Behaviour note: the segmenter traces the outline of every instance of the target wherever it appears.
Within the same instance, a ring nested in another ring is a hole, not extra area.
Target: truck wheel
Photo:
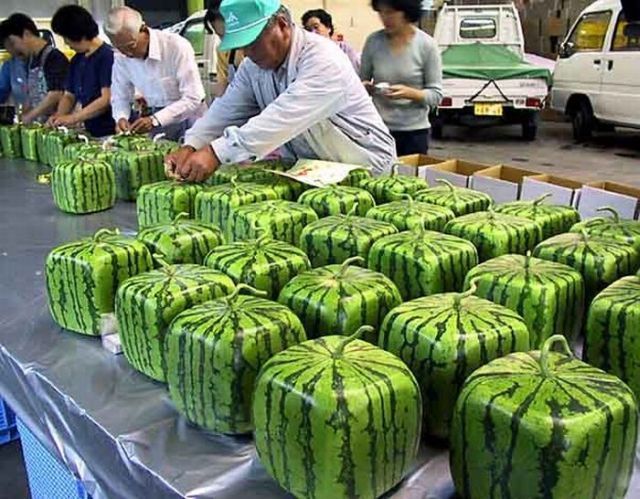
[[[536,112],[529,112],[524,118],[522,122],[522,138],[526,141],[532,141],[536,139],[538,128],[538,116]]]
[[[593,112],[589,103],[583,100],[578,103],[572,113],[572,123],[574,140],[578,142],[582,142],[591,138],[594,125],[594,119]]]

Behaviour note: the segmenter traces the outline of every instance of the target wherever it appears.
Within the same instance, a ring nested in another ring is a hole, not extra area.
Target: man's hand
[[[371,95],[374,93],[375,87],[373,80],[364,80],[366,81],[362,81],[366,91]]]
[[[195,153],[195,149],[190,146],[184,146],[167,155],[164,160],[165,174],[169,179],[178,180],[182,180],[180,176],[176,171],[179,168],[181,168],[190,156]]]
[[[56,114],[51,115],[45,124],[45,128],[46,127],[52,128],[56,126],[55,123],[55,119],[59,116]]]
[[[177,167],[175,171],[181,179],[192,182],[202,182],[211,176],[219,166],[220,162],[216,156],[213,149],[208,145],[190,155],[182,165]]]
[[[388,91],[383,94],[391,100],[406,99],[418,101],[423,100],[424,95],[422,90],[417,89],[404,85],[393,85],[389,87]]]
[[[73,126],[77,124],[77,121],[74,115],[69,114],[67,115],[55,116],[53,122],[54,126],[62,126],[69,127]]]
[[[134,122],[130,128],[132,133],[137,133],[141,134],[150,132],[154,128],[152,118],[150,117],[141,117]]]
[[[22,123],[26,125],[32,123],[35,119],[37,117],[30,112],[25,114],[22,117]]]
[[[126,118],[120,118],[117,123],[116,126],[116,132],[119,133],[123,133],[129,131],[130,128],[128,119]]]

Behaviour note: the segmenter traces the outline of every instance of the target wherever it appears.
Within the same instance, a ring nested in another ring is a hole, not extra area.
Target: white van
[[[560,48],[560,53],[554,72],[552,92],[552,107],[570,117],[572,121],[574,138],[578,141],[589,139],[594,129],[611,129],[615,126],[640,128],[640,37],[637,32],[639,26],[627,24],[620,0],[598,0],[583,11],[577,20]]]

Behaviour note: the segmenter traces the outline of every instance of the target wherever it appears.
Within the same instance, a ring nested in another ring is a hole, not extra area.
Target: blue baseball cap
[[[225,22],[225,32],[220,46],[220,50],[225,51],[242,48],[247,46],[254,42],[260,35],[266,26],[269,20],[277,11],[281,5],[280,0],[224,0],[220,6],[220,10]]]

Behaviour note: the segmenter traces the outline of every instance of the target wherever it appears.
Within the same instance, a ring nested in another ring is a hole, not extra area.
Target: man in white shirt
[[[226,24],[221,50],[243,48],[246,56],[225,94],[214,101],[209,110],[185,135],[185,147],[166,157],[167,175],[192,181],[203,181],[211,175],[219,165],[259,159],[278,149],[286,159],[311,158],[368,166],[376,173],[388,172],[396,159],[394,142],[346,55],[332,41],[305,31],[293,24],[289,11],[276,0],[223,0],[220,9]]]
[[[145,24],[140,13],[128,7],[118,7],[110,10],[104,28],[113,45],[121,53],[116,55],[113,67],[111,94],[111,103],[117,132],[130,131],[134,133],[165,133],[167,137],[176,140],[182,137],[184,133],[206,110],[205,93],[200,77],[193,49],[187,40],[178,35],[148,28]],[[148,106],[146,116],[140,116],[131,123],[131,110],[136,91],[142,95]]]

